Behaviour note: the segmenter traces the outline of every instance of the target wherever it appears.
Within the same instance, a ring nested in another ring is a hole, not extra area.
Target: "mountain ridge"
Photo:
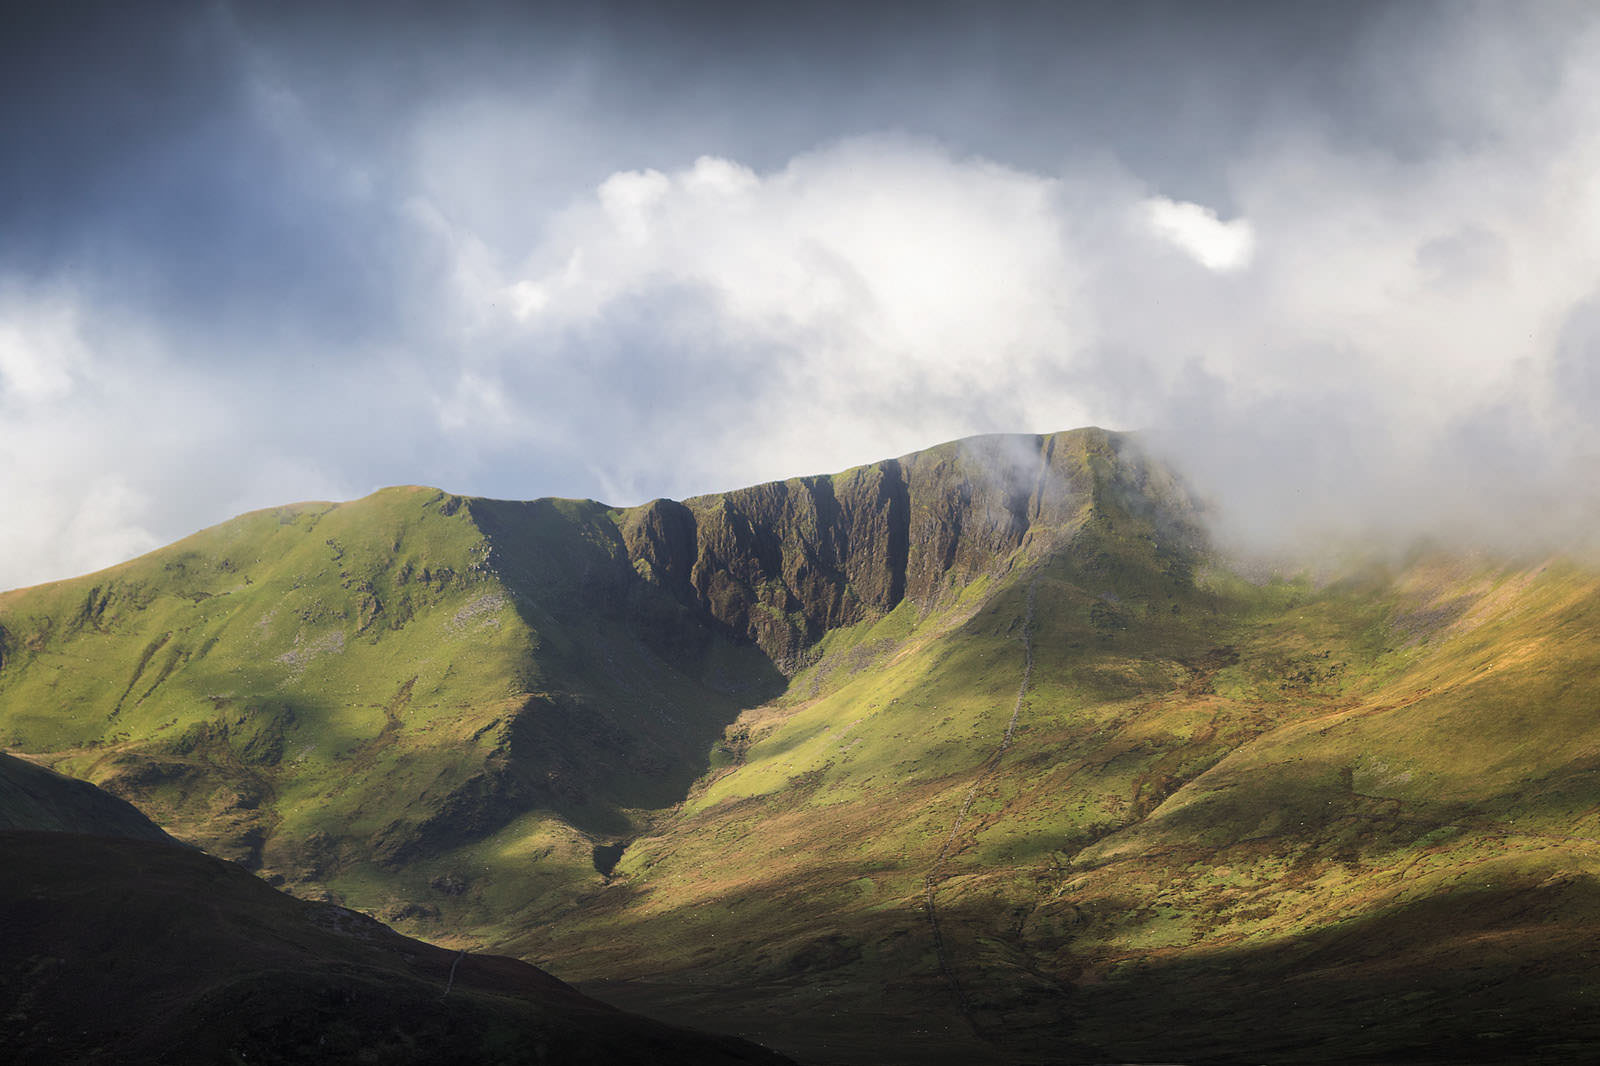
[[[1534,563],[1427,551],[1311,577],[1238,575],[1207,545],[1203,507],[1131,437],[1094,430],[961,441],[836,474],[624,509],[577,500],[497,501],[393,489],[338,507],[260,512],[99,579],[1,597],[0,740],[149,803],[161,819],[303,895],[339,899],[432,939],[516,955],[653,1016],[753,1037],[815,1062],[1415,1061],[1430,1039],[1460,1057],[1529,1061],[1600,1043],[1573,996],[1593,967],[1562,945],[1591,915],[1600,735],[1587,710],[1600,641],[1589,615],[1600,577],[1579,560]],[[1349,1027],[1352,1011],[1380,1019],[1369,1032]]]
[[[497,501],[413,486],[385,489],[350,504],[304,503],[252,512],[104,572],[0,595],[0,736],[193,829],[196,842],[294,884],[316,885],[355,862],[394,868],[451,840],[482,838],[532,808],[555,812],[572,869],[590,837],[630,834],[628,810],[668,807],[683,796],[736,712],[775,694],[826,632],[889,614],[907,597],[928,607],[1007,559],[1044,525],[1081,522],[1102,483],[1131,463],[1134,483],[1151,477],[1125,438],[1095,429],[1062,435],[981,437],[842,472],[625,510],[583,500]],[[399,805],[352,796],[345,780],[350,764],[385,766],[384,780],[404,790]],[[36,713],[53,702],[73,708],[69,716]],[[304,783],[320,777],[328,786],[315,798]],[[97,705],[105,726],[85,718]]]

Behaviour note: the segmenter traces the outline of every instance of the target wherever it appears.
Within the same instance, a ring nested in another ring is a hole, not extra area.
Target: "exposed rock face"
[[[1067,531],[1097,506],[1169,511],[1167,525],[1183,526],[1193,507],[1171,478],[1140,455],[1124,435],[1089,429],[1043,436],[989,436],[966,440],[828,476],[800,478],[684,501],[657,500],[628,513],[622,532],[627,552],[639,572],[736,634],[756,642],[786,672],[795,666],[802,651],[828,630],[884,614],[906,598],[921,604],[982,573],[1004,569],[1032,534]]]

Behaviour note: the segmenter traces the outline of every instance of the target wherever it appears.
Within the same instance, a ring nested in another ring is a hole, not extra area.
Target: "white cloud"
[[[156,547],[162,542],[146,528],[142,520],[149,514],[151,502],[114,475],[89,476],[87,480],[66,487],[38,477],[12,475],[1,479],[11,504],[0,513],[0,542],[6,545],[5,559],[0,560],[0,589],[97,570]]]
[[[181,335],[165,331],[134,312],[106,307],[74,288],[26,286],[16,282],[0,285],[0,337],[10,344],[0,405],[0,582],[0,590],[102,569],[244,510],[315,496],[341,498],[376,487],[365,475],[349,476],[367,407],[349,400],[357,395],[381,411],[368,448],[403,453],[406,426],[428,421],[407,416],[377,377],[357,372],[359,392],[328,371],[311,381],[265,366],[252,378],[233,368],[224,373],[187,357]]]
[[[671,184],[665,176],[655,169],[641,172],[621,172],[611,176],[598,188],[598,200],[619,234],[630,244],[643,244],[650,236],[653,210],[670,190]]]
[[[1139,206],[1150,229],[1209,269],[1218,272],[1236,271],[1249,265],[1255,249],[1255,233],[1248,220],[1240,218],[1227,222],[1220,221],[1214,209],[1198,204],[1156,196],[1143,201]]]
[[[531,281],[519,281],[507,288],[506,293],[513,314],[520,319],[526,319],[541,312],[550,304],[550,294],[545,286]]]
[[[1518,140],[1516,128],[1469,151],[1405,160],[1349,152],[1301,129],[1262,139],[1235,167],[1235,219],[1155,192],[1124,168],[1102,164],[1045,176],[902,137],[859,138],[806,152],[767,172],[709,156],[681,169],[617,172],[553,220],[531,251],[495,248],[488,260],[521,264],[483,282],[480,298],[503,307],[463,362],[475,394],[494,398],[470,424],[500,434],[563,450],[619,501],[830,469],[977,431],[1057,429],[1089,422],[1157,431],[1206,489],[1234,502],[1239,523],[1269,532],[1488,521],[1486,455],[1540,455],[1521,485],[1562,483],[1581,436],[1551,390],[1558,342],[1573,311],[1600,288],[1598,189],[1570,176],[1596,156],[1595,132],[1578,127],[1554,145]],[[593,424],[621,427],[616,439],[596,447]]]
[[[69,290],[39,290],[12,283],[0,289],[0,498],[7,502],[0,510],[0,588],[97,569],[158,545],[144,524],[150,502],[113,469],[136,448],[102,434],[115,416],[97,392],[101,369],[84,334],[78,296]]]
[[[506,371],[548,364],[552,350],[590,366],[608,346],[640,345],[626,354],[647,376],[674,377],[666,366],[647,371],[642,364],[671,358],[681,390],[651,397],[668,409],[646,413],[651,424],[674,423],[678,470],[703,487],[864,460],[927,443],[938,437],[1021,422],[1042,427],[1087,415],[1042,381],[1089,338],[1094,325],[1073,294],[1083,274],[1058,202],[1061,182],[981,160],[957,160],[936,146],[882,137],[846,142],[796,157],[780,170],[762,175],[734,161],[704,156],[680,171],[619,172],[599,184],[593,200],[572,205],[517,271],[484,290],[483,299],[504,299],[516,329],[493,340],[508,351]],[[741,380],[749,411],[720,411],[713,421],[700,418],[695,393],[716,392],[722,374]],[[647,336],[620,338],[617,323],[636,323],[649,307]],[[649,474],[631,478],[607,460],[609,484],[649,483]],[[530,422],[542,415],[532,394],[519,397]]]
[[[0,293],[0,405],[31,405],[65,398],[73,391],[75,374],[81,371],[85,357],[74,310],[70,302],[58,298],[47,301],[31,302],[19,291]]]

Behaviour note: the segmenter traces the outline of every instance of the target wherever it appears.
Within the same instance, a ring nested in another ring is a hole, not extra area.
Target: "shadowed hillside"
[[[175,843],[131,806],[85,783],[0,755],[0,999],[8,1006],[0,1024],[0,1056],[13,1063],[413,1062],[418,1063],[778,1063],[781,1058],[739,1041],[686,1032],[626,1015],[586,998],[542,971],[511,959],[451,952],[402,937],[367,916],[332,905],[300,902],[273,890],[237,867]]]
[[[171,838],[132,805],[86,783],[51,771],[0,752],[0,831],[29,830],[122,837],[172,843]]]
[[[300,902],[275,891],[236,867],[174,845],[57,833],[0,832],[0,935],[7,946],[0,967],[0,994],[8,1005],[0,1039],[7,1061],[18,1063],[357,1063],[780,1063],[782,1058],[733,1039],[702,1036],[633,1017],[596,1003],[529,965],[502,957],[458,954],[402,937],[366,916],[330,905]]]

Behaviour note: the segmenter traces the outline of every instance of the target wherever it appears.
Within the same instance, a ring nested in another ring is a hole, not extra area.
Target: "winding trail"
[[[467,949],[461,949],[450,969],[447,984],[441,998],[442,1003],[448,996],[453,987],[457,969],[460,963],[467,953]]]
[[[937,910],[937,892],[942,879],[941,870],[955,849],[956,842],[967,821],[970,809],[983,785],[988,781],[1011,745],[1022,706],[1030,685],[1034,659],[1032,640],[1035,612],[1037,577],[1029,585],[1022,635],[1024,662],[1021,680],[1008,723],[999,745],[981,769],[967,792],[945,841],[924,879],[924,906],[941,970],[968,1025],[976,1036],[987,1039],[973,1017],[971,1002],[951,963],[950,952],[942,933]]]

